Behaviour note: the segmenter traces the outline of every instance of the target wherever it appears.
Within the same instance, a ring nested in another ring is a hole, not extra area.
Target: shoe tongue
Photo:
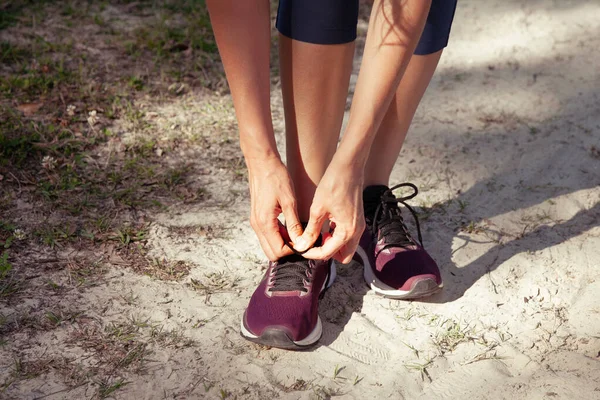
[[[390,189],[385,185],[372,185],[366,187],[363,191],[363,199],[364,203],[380,202],[382,194]]]
[[[369,224],[372,224],[374,215],[376,210],[378,206],[381,202],[381,197],[389,188],[384,185],[372,185],[365,188],[363,192],[363,202],[364,206],[365,218]]]
[[[385,244],[394,244],[402,246],[407,246],[412,244],[412,242],[411,242],[406,234],[398,231],[393,231],[395,232],[391,232],[386,235],[384,235],[384,238]]]
[[[308,261],[308,260],[300,255],[294,254],[290,255],[282,258],[278,260],[278,264],[280,265],[292,263],[300,263]]]
[[[410,240],[407,236],[401,218],[401,211],[399,207],[396,203],[385,203],[380,210],[377,223],[385,239],[385,243],[404,245],[411,244]],[[370,226],[374,223],[374,215],[377,208],[381,204],[381,199],[384,193],[390,189],[384,185],[375,185],[366,187],[363,193],[363,199],[365,211],[365,218]]]

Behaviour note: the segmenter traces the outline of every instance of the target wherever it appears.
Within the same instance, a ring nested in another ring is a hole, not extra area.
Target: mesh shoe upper
[[[319,295],[327,280],[330,269],[330,261],[309,260],[297,255],[291,255],[278,261],[270,263],[263,279],[253,294],[244,315],[244,325],[253,335],[260,336],[268,327],[285,331],[289,338],[295,342],[303,339],[310,334],[317,324]]]

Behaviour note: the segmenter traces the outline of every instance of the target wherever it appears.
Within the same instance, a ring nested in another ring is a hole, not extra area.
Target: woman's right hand
[[[285,166],[277,156],[269,159],[257,160],[247,160],[249,175],[249,183],[251,199],[251,215],[250,219],[251,225],[258,237],[261,247],[269,260],[276,261],[285,256],[292,254],[291,250],[284,242],[284,237],[293,243],[304,232],[298,216],[296,201],[292,181]],[[279,222],[278,217],[283,212],[286,223],[286,228]]]

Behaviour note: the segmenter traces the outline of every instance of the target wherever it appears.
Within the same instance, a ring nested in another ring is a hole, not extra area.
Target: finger
[[[262,249],[265,254],[270,261],[277,261],[277,257],[273,251],[273,250],[263,234],[262,230],[258,229],[254,229]]]
[[[279,232],[282,237],[284,241],[291,242],[292,242],[287,228],[280,222],[279,221],[278,226]]]
[[[286,246],[279,227],[280,223],[278,219],[276,218],[267,223],[263,225],[262,234],[265,240],[268,244],[275,258],[273,261],[275,261],[285,256],[292,254],[292,250],[287,246]]]
[[[341,258],[342,258],[341,262],[345,264],[349,263],[352,260],[360,241],[362,235],[365,228],[364,224],[359,224],[358,228],[342,249],[340,249],[339,253]]]
[[[291,242],[295,245],[297,240],[303,233],[303,228],[298,215],[295,201],[291,201],[285,203],[282,207],[282,211],[285,219],[286,229]]]
[[[324,222],[325,218],[325,213],[315,212],[311,209],[311,214],[307,225],[302,235],[294,241],[294,246],[296,250],[301,252],[305,251],[311,247],[317,240],[321,232],[322,226]]]
[[[291,250],[287,249],[287,246],[278,248],[273,248],[273,247],[269,240],[268,235],[265,234],[266,230],[265,229],[266,224],[262,224],[257,222],[258,218],[254,219],[251,219],[251,224],[256,234],[262,249],[265,254],[270,261],[276,261],[283,257],[287,255],[292,254]],[[283,240],[280,235],[280,239]]]
[[[322,233],[322,242],[321,246],[322,246],[328,241],[333,237],[331,236],[333,236],[331,232],[326,232]]]
[[[326,260],[332,258],[345,244],[345,243],[340,236],[336,236],[335,233],[320,247],[316,247],[309,250],[304,254],[305,258],[313,259]]]
[[[354,245],[347,244],[343,246],[342,247],[338,252],[339,259],[338,259],[341,263],[346,264],[350,263],[352,261],[354,254],[356,250],[356,246]]]
[[[277,258],[266,240],[261,233],[257,233],[257,237],[259,241],[261,247],[263,251],[267,258],[271,261],[277,261]]]

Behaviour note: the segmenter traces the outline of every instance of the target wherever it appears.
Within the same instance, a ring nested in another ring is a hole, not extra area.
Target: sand
[[[201,204],[184,204],[151,216],[148,244],[153,255],[192,264],[191,275],[182,282],[167,283],[114,267],[104,285],[87,289],[77,301],[95,311],[106,306],[111,312],[94,316],[105,323],[128,315],[158,323],[195,341],[193,346],[158,346],[142,374],[128,375],[126,384],[111,396],[120,399],[159,399],[168,398],[311,399],[337,396],[341,399],[600,399],[600,220],[600,8],[600,3],[589,1],[460,1],[450,43],[423,101],[393,173],[391,183],[414,182],[421,192],[413,202],[420,212],[425,247],[440,265],[445,284],[443,292],[423,301],[407,302],[384,299],[367,290],[359,264],[341,266],[337,281],[319,305],[325,334],[313,351],[295,352],[263,348],[244,341],[239,334],[240,317],[267,263],[248,221],[249,198],[227,200],[231,189],[246,191],[244,181],[225,182],[216,174],[206,179],[214,198]],[[11,396],[30,398],[60,390],[62,383],[48,375],[12,389]],[[280,149],[284,147],[280,96],[274,86],[274,112]],[[57,335],[46,335],[37,342],[53,345],[54,351],[70,354]],[[91,392],[84,386],[48,398],[88,398]],[[193,279],[214,288],[205,295],[189,286]],[[198,227],[215,227],[220,234],[208,235]],[[185,227],[190,228],[185,235],[175,233]]]

